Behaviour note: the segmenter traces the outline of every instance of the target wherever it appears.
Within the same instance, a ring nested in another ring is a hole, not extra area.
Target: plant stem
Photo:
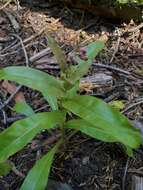
[[[64,125],[65,124],[61,125],[61,135],[62,143],[65,139],[65,129]]]

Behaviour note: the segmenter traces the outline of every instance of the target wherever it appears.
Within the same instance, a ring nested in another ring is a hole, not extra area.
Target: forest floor
[[[97,57],[90,70],[88,75],[93,75],[99,73],[103,73],[112,77],[113,82],[109,89],[100,88],[100,90],[96,89],[84,89],[84,92],[101,98],[108,102],[119,100],[124,104],[121,110],[130,120],[134,120],[143,130],[143,39],[143,24],[131,22],[129,23],[117,22],[109,20],[105,20],[81,10],[76,10],[66,7],[60,8],[55,6],[41,9],[37,8],[30,8],[26,5],[19,8],[17,11],[17,5],[9,5],[9,7],[0,10],[0,67],[19,65],[27,65],[39,69],[57,76],[59,75],[59,68],[48,47],[47,39],[43,32],[46,25],[49,32],[57,41],[67,55],[81,47],[86,45],[104,35],[108,36],[108,40],[104,49]],[[69,184],[75,190],[130,190],[136,175],[137,176],[143,177],[143,146],[134,152],[134,158],[128,158],[123,149],[119,144],[110,144],[97,141],[77,132],[62,149],[57,155],[49,178],[54,180]],[[52,144],[58,137],[59,131],[49,133],[44,132],[36,136],[25,148],[10,159],[14,166],[11,172],[7,175],[0,178],[0,190],[18,190],[26,174],[36,161]],[[12,107],[18,99],[25,99],[32,107],[36,112],[49,110],[49,108],[44,100],[39,93],[25,87],[22,87],[14,98],[10,100],[0,112],[0,129],[1,131],[8,127],[12,122],[18,120],[21,116],[12,111]],[[7,81],[1,81],[0,86],[0,98],[1,104],[7,100],[10,95],[14,93],[16,89],[16,85]]]

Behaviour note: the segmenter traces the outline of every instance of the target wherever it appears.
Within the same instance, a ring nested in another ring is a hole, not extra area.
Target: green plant
[[[4,167],[8,158],[20,150],[33,139],[35,135],[39,133],[43,130],[49,130],[58,127],[61,129],[61,138],[55,146],[35,164],[28,174],[19,190],[44,190],[47,183],[50,170],[54,156],[60,146],[66,138],[65,134],[67,129],[74,129],[82,132],[96,139],[108,142],[119,142],[123,144],[126,149],[128,155],[132,156],[132,151],[142,143],[142,137],[139,131],[133,127],[125,116],[124,116],[115,109],[98,98],[85,95],[78,95],[77,90],[78,92],[79,81],[82,76],[86,74],[95,56],[104,48],[104,43],[101,41],[94,42],[88,45],[85,49],[87,59],[83,60],[77,56],[74,57],[78,64],[69,67],[63,53],[52,37],[48,36],[49,45],[61,67],[61,75],[59,80],[48,74],[35,69],[20,66],[8,67],[0,70],[0,80],[11,80],[39,91],[49,103],[52,109],[51,112],[34,113],[34,111],[25,103],[27,102],[20,103],[13,108],[15,110],[26,115],[27,117],[12,124],[11,126],[0,133],[0,166]],[[74,119],[69,119],[71,114],[75,115]]]

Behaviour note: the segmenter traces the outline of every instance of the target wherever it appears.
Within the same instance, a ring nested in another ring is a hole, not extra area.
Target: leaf
[[[54,156],[57,150],[58,146],[56,145],[55,147],[51,149],[48,153],[39,160],[38,160],[34,166],[30,171],[24,181],[24,182],[21,187],[20,190],[44,190],[46,186],[48,179],[48,178],[50,171]]]
[[[100,51],[104,48],[104,42],[99,40],[95,41],[97,42],[93,42],[88,45],[85,49],[86,50],[86,54],[89,60],[91,60],[95,59],[95,58]]]
[[[33,109],[24,101],[19,101],[21,102],[17,102],[14,107],[13,110],[16,111],[16,112],[24,115],[27,116],[33,115],[34,113]]]
[[[128,146],[122,148],[125,148],[125,150],[128,156],[133,157],[133,152],[132,148],[131,148]]]
[[[67,68],[67,64],[65,56],[63,52],[55,40],[51,37],[49,37],[51,36],[47,34],[48,40],[48,44],[50,47],[58,62],[60,66],[63,73],[65,73],[65,72]]]
[[[86,55],[88,59],[87,61],[84,61],[79,58],[78,57],[77,61],[79,64],[77,68],[77,71],[75,72],[79,73],[80,77],[80,78],[87,73],[87,72],[89,68],[93,62],[93,61],[97,55],[104,47],[104,42],[100,41],[95,41],[97,42],[93,42],[90,44],[85,48],[86,54]]]
[[[45,98],[48,102],[50,106],[52,109],[52,111],[54,111],[58,110],[58,101],[56,96],[49,96],[47,92],[46,92],[43,94]]]
[[[98,128],[93,125],[92,125],[86,121],[82,119],[76,119],[68,121],[65,125],[65,127],[81,131],[81,132],[86,134],[87,135],[88,135],[93,138],[107,142],[116,142],[116,137],[115,139],[112,135],[108,135],[103,129]]]
[[[75,62],[79,63],[78,64],[77,66],[72,66],[69,70],[68,72],[69,76],[69,80],[77,81],[78,80],[87,73],[88,70],[91,65],[92,65],[93,61],[97,55],[104,47],[104,42],[99,40],[100,41],[93,42],[91,43],[86,47],[85,48],[86,55],[88,59],[87,61],[81,59],[77,56],[76,56],[73,58]]]
[[[104,131],[107,135],[108,136],[114,136],[112,137],[116,139],[116,142],[120,142],[127,146],[131,148],[137,148],[142,142],[142,137],[139,131],[140,130],[135,129],[128,120],[128,119],[119,112],[103,101],[97,98],[89,96],[75,96],[75,97],[68,99],[64,99],[62,102],[63,107],[90,123],[92,125],[99,129],[104,130]]]
[[[123,102],[124,101],[118,100],[110,102],[110,105],[114,107],[115,109],[120,110],[124,108],[125,106]]]
[[[2,176],[8,174],[12,168],[12,167],[9,163],[5,162],[1,163],[0,164],[0,176]]]
[[[59,96],[63,95],[63,85],[62,81],[56,79],[48,74],[38,70],[22,66],[13,66],[11,67],[7,67],[3,69],[0,70],[0,80],[9,80],[14,81],[23,85],[27,86],[31,88],[39,91],[43,94],[47,94],[47,92],[49,96]]]
[[[77,95],[77,92],[79,88],[79,81],[77,81],[73,86],[73,87],[69,89],[71,90],[67,90],[66,95],[66,97],[72,97]]]
[[[61,112],[45,112],[41,113],[38,113],[31,116],[25,119],[20,120],[11,125],[11,127],[7,128],[7,129],[0,133],[0,162],[4,162],[10,156],[14,154],[21,149],[29,142],[33,139],[34,136],[42,130],[45,129],[50,129],[54,127],[64,121],[64,118],[65,114]]]

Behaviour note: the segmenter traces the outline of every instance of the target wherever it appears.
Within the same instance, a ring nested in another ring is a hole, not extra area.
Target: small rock
[[[134,123],[133,124],[135,128],[139,129],[142,135],[143,135],[143,123],[137,120],[134,120],[130,122]]]
[[[48,180],[48,184],[46,190],[73,190],[72,187],[65,183],[63,183],[53,180]]]

